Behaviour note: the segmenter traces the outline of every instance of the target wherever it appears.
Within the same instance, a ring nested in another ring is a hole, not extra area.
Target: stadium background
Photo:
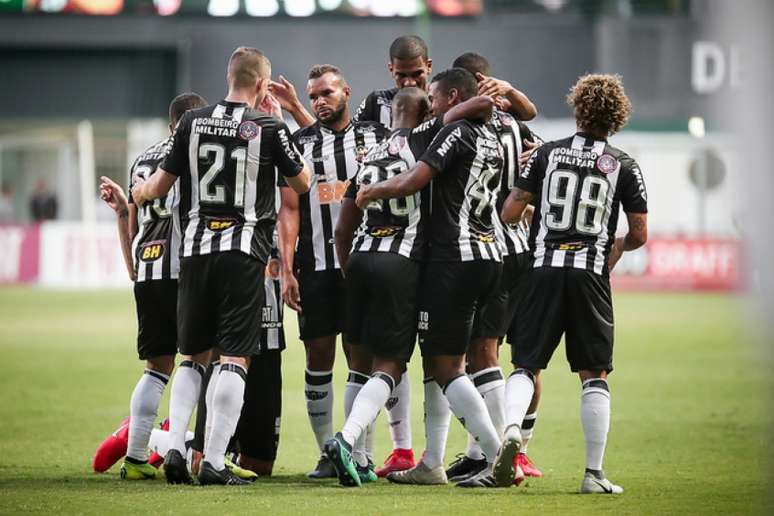
[[[535,102],[541,115],[529,125],[546,140],[574,131],[563,96],[580,73],[620,73],[635,107],[631,124],[612,141],[630,152],[642,165],[649,191],[651,236],[647,246],[623,260],[615,276],[618,322],[614,417],[609,466],[633,492],[624,502],[606,503],[602,510],[631,512],[729,510],[746,512],[763,510],[767,467],[763,445],[766,434],[770,366],[766,314],[771,313],[755,293],[770,293],[766,248],[771,207],[766,201],[771,182],[762,153],[749,156],[750,143],[761,135],[771,102],[749,86],[770,77],[771,40],[750,38],[772,7],[750,1],[744,9],[720,0],[400,0],[265,0],[135,1],[0,0],[0,187],[4,207],[0,227],[0,344],[10,374],[0,375],[3,392],[12,394],[0,405],[0,511],[47,510],[86,511],[102,490],[117,490],[115,510],[132,507],[134,486],[117,486],[117,477],[89,476],[87,464],[94,445],[123,417],[139,366],[134,357],[134,312],[110,212],[97,200],[97,177],[107,175],[125,184],[127,167],[140,151],[166,134],[166,105],[177,92],[194,90],[214,102],[224,96],[224,63],[233,48],[244,43],[264,50],[273,62],[273,75],[284,74],[303,96],[306,72],[313,63],[328,62],[341,66],[353,89],[352,110],[370,90],[392,86],[386,69],[388,44],[399,34],[416,33],[427,39],[437,73],[463,51],[476,51],[490,58],[494,75],[511,81]],[[561,512],[592,507],[570,496],[579,459],[576,384],[564,369],[560,352],[550,373],[533,453],[551,477],[526,489],[547,497],[529,497],[527,506]],[[292,489],[305,484],[297,474],[311,466],[312,438],[302,409],[301,354],[292,311],[285,328],[290,341],[284,369],[287,384],[278,473],[290,476],[269,485],[269,509],[282,512],[316,506],[314,499],[297,501]],[[42,179],[58,197],[57,219],[33,224],[27,203]],[[483,507],[457,495],[436,504],[434,491],[422,489],[423,506],[389,500],[397,509],[446,512]],[[380,502],[412,492],[380,486],[364,512],[386,512]],[[415,392],[415,449],[422,451],[421,392]],[[449,457],[461,448],[462,433],[457,427],[449,443]],[[141,487],[142,495],[162,500],[167,490]],[[497,494],[492,511],[508,510],[506,499]],[[321,496],[336,503],[336,490],[328,485]],[[40,474],[51,484],[38,496]],[[732,496],[719,496],[728,482],[736,490]],[[384,427],[378,455],[387,454]],[[647,494],[655,489],[663,495],[655,501]],[[345,378],[339,359],[337,383]]]

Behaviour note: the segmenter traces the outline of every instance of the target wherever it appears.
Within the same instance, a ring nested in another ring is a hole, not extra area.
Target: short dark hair
[[[420,119],[424,118],[430,107],[429,97],[425,91],[416,87],[406,87],[398,90],[392,101],[393,112],[411,110],[415,110]]]
[[[487,76],[491,75],[491,71],[490,64],[484,56],[473,52],[468,52],[461,55],[454,60],[452,66],[456,68],[464,68],[473,74],[480,73]]]
[[[390,62],[394,59],[408,60],[420,57],[426,62],[428,59],[428,48],[425,42],[421,37],[414,35],[404,35],[395,39],[390,46],[389,52]]]
[[[316,79],[321,77],[327,73],[331,73],[337,76],[341,79],[344,80],[342,72],[340,68],[334,65],[330,64],[316,64],[311,67],[308,73],[308,80]]]
[[[176,124],[186,111],[203,107],[208,105],[207,101],[201,96],[192,92],[188,92],[176,96],[171,102],[169,106],[169,118],[171,123]]]
[[[258,79],[268,79],[271,75],[271,64],[268,58],[259,50],[255,48],[245,46],[236,48],[230,56],[227,70],[227,74],[231,81],[234,87],[239,88],[253,87]]]
[[[439,83],[439,87],[447,95],[451,89],[457,89],[459,95],[462,101],[467,100],[477,95],[478,91],[478,84],[472,73],[465,69],[455,67],[441,72],[433,77],[431,83]]]

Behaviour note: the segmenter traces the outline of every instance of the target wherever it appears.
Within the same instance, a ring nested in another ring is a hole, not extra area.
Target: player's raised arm
[[[339,216],[334,232],[334,236],[336,252],[341,269],[344,274],[346,273],[346,267],[349,257],[355,233],[363,218],[363,212],[357,208],[354,198],[354,188],[352,192],[352,197],[348,196],[342,200]]]
[[[270,91],[280,104],[282,109],[291,115],[300,128],[304,128],[315,124],[315,118],[306,110],[297,94],[294,86],[281,75],[278,81],[271,81],[269,88]]]
[[[130,234],[129,220],[130,221],[129,203],[121,187],[106,176],[102,176],[99,188],[100,192],[100,196],[114,211],[117,215],[117,222],[119,238],[124,262],[131,280],[135,281],[135,274],[131,248],[133,235]],[[136,210],[134,214],[136,221]]]
[[[363,185],[358,192],[356,201],[357,205],[360,209],[365,209],[370,202],[376,199],[383,199],[402,198],[413,194],[419,191],[430,182],[438,171],[423,161],[420,161],[408,171],[397,175],[385,181],[372,185]]]
[[[464,119],[473,120],[486,120],[491,117],[494,107],[494,102],[491,96],[479,95],[454,106],[443,115],[443,124],[449,124],[455,121]]]
[[[537,110],[534,104],[525,94],[506,81],[478,73],[476,73],[476,77],[479,82],[479,94],[495,97],[503,97],[509,102],[508,111],[519,119],[525,121],[532,120],[537,114]]]

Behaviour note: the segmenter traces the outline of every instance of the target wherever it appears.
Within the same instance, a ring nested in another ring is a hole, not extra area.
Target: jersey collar
[[[320,131],[324,134],[344,134],[352,128],[353,124],[351,120],[348,123],[346,127],[339,131],[330,128],[325,126],[318,120],[316,123]]]
[[[585,139],[590,139],[596,141],[602,141],[607,142],[607,138],[601,138],[584,131],[576,131],[576,135]]]

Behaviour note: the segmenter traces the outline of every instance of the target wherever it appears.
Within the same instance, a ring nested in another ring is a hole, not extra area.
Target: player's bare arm
[[[494,106],[494,101],[491,96],[479,95],[463,102],[453,107],[443,115],[443,122],[445,125],[462,119],[475,120],[486,120],[491,117]]]
[[[304,128],[315,124],[315,118],[306,110],[298,96],[294,86],[281,75],[278,81],[273,81],[270,83],[269,90],[278,101],[282,109],[291,115],[300,128]]]
[[[356,202],[358,207],[362,210],[372,201],[376,199],[388,199],[405,197],[416,193],[429,183],[438,172],[425,162],[419,161],[413,168],[406,172],[397,175],[385,181],[372,185],[365,185],[361,187],[358,193]]]
[[[311,183],[311,170],[307,162],[301,158],[304,163],[304,167],[300,173],[292,177],[285,177],[285,180],[292,190],[298,195],[306,193],[309,191]]]
[[[295,249],[300,227],[299,196],[292,188],[280,188],[281,204],[278,214],[277,223],[281,269],[280,273],[282,288],[282,296],[285,303],[294,310],[301,313],[299,285],[293,270],[293,264],[295,256]]]
[[[537,114],[537,110],[534,104],[525,94],[513,86],[507,81],[484,75],[480,73],[476,73],[476,77],[479,82],[479,94],[494,97],[504,97],[510,104],[508,111],[524,122],[534,119]]]
[[[170,191],[178,177],[159,167],[156,172],[146,182],[138,178],[132,188],[132,197],[137,205],[141,205],[148,201],[163,197]]]
[[[100,192],[100,196],[117,215],[117,221],[119,240],[121,247],[123,259],[129,276],[133,282],[136,278],[134,268],[131,248],[133,235],[132,236],[130,227],[131,215],[129,210],[130,206],[122,188],[108,177],[102,175],[99,188]],[[136,208],[133,208],[134,218],[136,227]]]
[[[523,141],[523,150],[519,156],[519,167],[523,168],[529,160],[529,159],[532,154],[540,145],[539,143],[525,139]]]
[[[356,205],[354,200],[349,198],[344,198],[341,205],[339,216],[334,232],[335,248],[339,263],[343,274],[346,274],[346,267],[355,233],[362,220],[363,214]]]
[[[644,245],[647,240],[647,213],[626,213],[629,229],[625,236],[616,239],[611,249],[608,261],[608,267],[611,272],[624,252],[636,250]]]
[[[534,197],[534,194],[516,187],[511,191],[504,204],[501,215],[502,222],[513,224],[520,221],[525,210]]]

